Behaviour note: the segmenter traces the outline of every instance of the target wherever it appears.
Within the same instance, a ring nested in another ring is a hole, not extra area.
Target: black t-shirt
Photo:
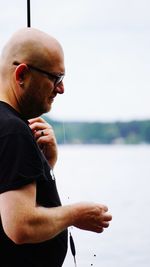
[[[27,121],[16,111],[10,106],[0,100],[0,194],[10,190],[15,190],[36,180],[37,193],[36,198],[37,204],[46,207],[54,207],[62,205],[57,191],[55,179],[51,169],[47,161],[35,141]],[[2,226],[1,221],[0,222],[0,260],[3,267],[58,267],[62,266],[67,250],[67,229],[52,239],[41,243],[17,245],[12,241],[8,237],[5,233]]]

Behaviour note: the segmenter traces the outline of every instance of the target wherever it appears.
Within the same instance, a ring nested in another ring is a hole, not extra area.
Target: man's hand
[[[73,225],[78,228],[85,230],[91,231],[99,233],[103,232],[104,228],[107,228],[109,225],[109,221],[113,220],[111,214],[108,213],[108,209],[107,206],[100,204],[92,203],[88,203],[84,202],[86,203],[81,203],[75,204],[75,212],[73,215]]]
[[[53,168],[57,160],[57,144],[54,132],[52,127],[42,118],[40,117],[36,117],[38,118],[30,119],[29,121],[29,125],[37,142],[37,143],[44,154],[50,165]]]

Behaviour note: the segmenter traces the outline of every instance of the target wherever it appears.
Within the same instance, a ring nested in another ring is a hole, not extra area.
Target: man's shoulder
[[[29,128],[27,124],[28,123],[25,123],[21,118],[14,116],[10,116],[12,117],[8,117],[7,119],[2,120],[2,122],[1,126],[6,128],[7,126],[7,134],[8,132],[13,133],[21,133],[28,132]],[[1,124],[1,120],[0,122]]]
[[[30,130],[27,121],[23,120],[18,114],[9,108],[1,106],[0,107],[0,136],[4,135],[5,134],[15,134],[20,133],[29,134],[30,132]]]

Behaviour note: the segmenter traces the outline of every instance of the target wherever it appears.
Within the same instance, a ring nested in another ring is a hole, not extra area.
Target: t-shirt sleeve
[[[43,166],[42,161],[40,156],[40,152],[37,146],[32,137],[33,136],[22,134],[9,134],[4,137],[0,137],[0,193],[7,191],[16,189],[22,186],[30,183],[37,179],[43,179]]]

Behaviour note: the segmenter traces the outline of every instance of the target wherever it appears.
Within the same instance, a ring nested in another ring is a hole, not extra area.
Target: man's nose
[[[64,86],[63,82],[60,82],[56,87],[55,89],[58,94],[63,94],[64,92]]]

